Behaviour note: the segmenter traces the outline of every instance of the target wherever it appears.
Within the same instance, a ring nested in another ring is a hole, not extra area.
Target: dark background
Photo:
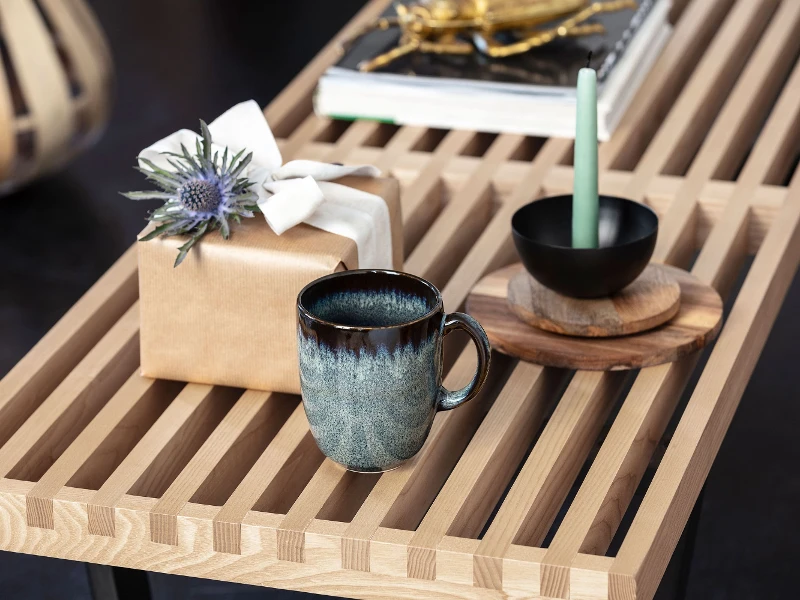
[[[145,205],[124,200],[117,191],[143,188],[142,177],[131,168],[139,150],[181,127],[196,128],[198,118],[210,120],[238,101],[253,98],[265,106],[365,2],[361,0],[294,0],[288,3],[257,0],[90,0],[110,40],[116,69],[115,102],[109,127],[99,143],[61,172],[0,200],[3,208],[0,241],[0,376],[9,370],[131,243],[144,224]],[[800,494],[797,385],[800,375],[795,369],[800,320],[795,309],[800,305],[800,286],[795,282],[708,478],[687,594],[691,600],[797,598],[796,565],[800,557]],[[88,585],[82,564],[0,552],[0,598],[88,599]],[[152,575],[153,598],[301,598],[305,595],[162,575]]]

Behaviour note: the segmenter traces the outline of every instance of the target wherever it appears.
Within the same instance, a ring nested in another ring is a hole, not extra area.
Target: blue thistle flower
[[[175,171],[168,171],[143,158],[139,159],[149,168],[135,167],[162,190],[122,193],[125,197],[135,200],[163,200],[165,204],[148,214],[148,219],[158,225],[153,231],[138,241],[146,241],[162,236],[190,234],[190,239],[180,247],[174,266],[178,267],[191,249],[207,232],[219,229],[224,239],[230,239],[230,219],[240,223],[242,217],[252,218],[259,210],[256,204],[257,194],[250,189],[255,182],[240,176],[252,159],[252,152],[244,156],[244,149],[230,157],[226,147],[220,160],[218,152],[211,153],[212,138],[206,123],[201,120],[202,141],[197,141],[194,155],[190,153],[185,146],[181,144],[181,153],[164,153]]]

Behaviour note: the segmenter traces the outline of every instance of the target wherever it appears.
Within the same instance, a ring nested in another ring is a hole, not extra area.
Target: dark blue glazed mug
[[[325,276],[307,285],[298,296],[298,340],[302,399],[312,434],[324,454],[348,469],[360,472],[380,472],[394,468],[415,455],[423,446],[437,411],[452,409],[473,398],[486,380],[490,361],[490,346],[486,334],[477,321],[463,313],[445,314],[441,294],[431,283],[410,274],[384,270],[353,270]],[[460,328],[472,337],[478,351],[478,365],[471,382],[461,390],[450,391],[442,387],[442,344],[445,334]]]

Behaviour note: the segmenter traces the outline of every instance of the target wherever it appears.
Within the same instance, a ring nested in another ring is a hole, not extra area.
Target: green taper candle
[[[598,184],[598,157],[596,71],[588,66],[579,70],[577,85],[577,98],[576,131],[574,150],[573,212],[572,223],[572,246],[576,248],[598,248],[598,217],[599,207]]]

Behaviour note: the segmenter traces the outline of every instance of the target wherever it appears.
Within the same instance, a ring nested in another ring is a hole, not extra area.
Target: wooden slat
[[[369,572],[371,563],[370,540],[384,522],[389,527],[413,527],[421,518],[419,514],[423,507],[429,506],[486,412],[492,390],[492,378],[500,378],[505,361],[503,356],[493,356],[489,377],[484,389],[477,398],[458,410],[440,412],[436,416],[427,440],[421,451],[407,463],[390,472],[383,474],[361,506],[342,536],[342,556],[343,568]],[[446,388],[451,389],[471,376],[475,368],[475,360],[469,351],[463,351],[443,382]]]
[[[659,467],[612,566],[609,584],[610,600],[623,600],[652,597],[708,472],[759,356],[792,278],[800,262],[800,175],[796,174],[790,187],[787,203],[758,253],[694,392],[691,397]]]
[[[219,552],[241,554],[241,524],[248,511],[251,510],[284,465],[305,439],[310,437],[309,427],[302,405],[298,405],[289,418],[214,518],[214,549]]]
[[[777,4],[777,0],[767,0],[758,3],[747,0],[739,0],[727,17],[689,81],[658,130],[657,134],[636,166],[634,178],[627,189],[626,197],[641,200],[648,181],[663,170],[668,170],[673,157],[681,157],[682,161],[690,159],[706,131],[703,125],[710,123],[738,76],[740,69],[758,38]]]
[[[493,406],[411,539],[408,546],[408,576],[425,579],[436,579],[436,548],[447,533],[468,538],[478,535],[530,444],[542,421],[564,374],[519,361]]]
[[[712,176],[731,176],[749,150],[751,140],[764,118],[797,53],[800,40],[794,33],[798,22],[798,6],[793,3],[784,3],[776,13],[772,22],[720,113],[675,196],[676,202],[662,222],[662,230],[668,231],[673,237],[662,235],[658,238],[656,254],[663,260],[672,264],[684,262],[687,257],[675,255],[683,244],[677,244],[674,235],[678,232],[691,230],[684,225],[695,219],[696,204],[703,188]]]
[[[503,581],[502,560],[512,543],[535,545],[541,542],[594,442],[627,376],[626,372],[602,373],[587,373],[576,386],[571,382],[556,408],[476,550],[474,557],[474,583],[480,587],[501,590]]]
[[[543,561],[541,576],[541,593],[549,597],[568,598],[570,593],[570,569],[579,551],[601,553],[606,550],[649,460],[656,443],[660,438],[696,362],[696,356],[687,361],[643,370],[638,377],[610,432]],[[764,132],[748,161],[736,192],[729,202],[722,220],[704,247],[693,271],[696,276],[726,292],[738,272],[746,251],[746,240],[743,235],[749,198],[778,157],[786,153],[785,145],[792,135],[785,127],[787,117],[793,120],[797,94],[790,81]],[[676,235],[675,229],[667,229],[664,238],[677,246],[686,236]],[[663,244],[658,250],[668,255],[687,255],[686,251],[678,251]],[[687,219],[672,219],[669,224],[689,227]],[[686,203],[681,202],[672,206],[670,212],[683,209]],[[789,15],[778,14],[783,18],[800,14],[796,7]],[[729,122],[721,119],[719,127],[731,127]],[[775,28],[786,26],[776,21]],[[762,60],[757,52],[753,60]],[[713,169],[714,160],[708,166]]]
[[[331,125],[331,120],[320,117],[312,113],[308,115],[302,123],[282,145],[281,149],[284,161],[290,158],[294,158],[304,146],[319,136],[325,129]],[[267,116],[269,124],[274,128],[274,126],[269,120],[269,116]]]
[[[465,256],[442,290],[445,308],[450,311],[456,310],[463,304],[469,291],[479,277],[502,264],[514,255],[508,223],[514,212],[521,206],[537,198],[541,194],[543,180],[549,169],[563,160],[572,148],[572,143],[568,140],[551,138],[544,145],[535,158],[526,174],[519,183],[514,195],[503,204],[488,224],[480,237]]]
[[[405,153],[409,151],[427,135],[429,135],[429,129],[424,127],[414,126],[404,126],[397,132],[387,144],[382,147],[380,158],[373,164],[384,174],[391,175],[392,169],[397,160]]]
[[[0,450],[0,474],[5,475],[14,469],[23,472],[35,471],[46,465],[52,454],[59,454],[62,445],[71,443],[73,435],[77,434],[105,401],[109,399],[135,369],[139,351],[138,338],[139,323],[138,306],[136,302],[120,319],[24,423],[14,433]]]
[[[6,441],[42,401],[46,398],[110,328],[135,302],[138,294],[135,248],[131,248],[114,264],[0,382],[0,441]]]
[[[114,537],[115,533],[116,512],[115,507],[124,494],[134,486],[161,453],[171,444],[179,444],[181,440],[177,436],[192,419],[199,421],[205,418],[211,409],[215,399],[214,388],[210,386],[187,385],[100,488],[92,497],[88,505],[88,527],[91,534]]]
[[[486,153],[479,167],[445,208],[408,258],[405,268],[410,272],[426,278],[436,285],[443,285],[449,275],[448,263],[443,260],[430,261],[430,257],[442,257],[447,253],[457,258],[463,253],[482,230],[491,213],[492,205],[492,195],[491,180],[499,164],[505,161],[519,148],[525,138],[519,135],[504,134],[498,136]]]
[[[219,462],[231,448],[236,447],[240,453],[244,451],[242,444],[253,443],[252,436],[260,436],[269,439],[274,436],[292,405],[287,399],[267,392],[257,392],[249,391],[244,393],[161,497],[151,511],[151,539],[156,543],[178,545],[177,517],[182,508],[194,495],[216,468]],[[235,476],[235,473],[227,472],[220,476]]]
[[[135,372],[47,471],[29,493],[26,499],[28,510],[28,524],[32,526],[53,529],[53,497],[75,474],[84,463],[133,409],[148,411],[155,410],[168,399],[174,397],[180,387],[178,383],[147,379]]]
[[[439,212],[442,206],[441,200],[435,196],[441,196],[441,172],[451,159],[464,151],[475,137],[474,132],[458,131],[450,131],[443,140],[432,155],[426,158],[426,165],[414,178],[414,182],[403,192],[403,212],[405,239],[404,244],[407,252],[414,248],[422,237],[428,226]]]
[[[646,148],[653,134],[660,126],[671,107],[674,98],[692,71],[709,40],[715,35],[733,0],[707,0],[700,2],[692,2],[682,17],[667,44],[634,98],[632,103],[611,139],[599,147],[599,163],[601,170],[618,168],[624,165],[629,168],[636,162]]]

